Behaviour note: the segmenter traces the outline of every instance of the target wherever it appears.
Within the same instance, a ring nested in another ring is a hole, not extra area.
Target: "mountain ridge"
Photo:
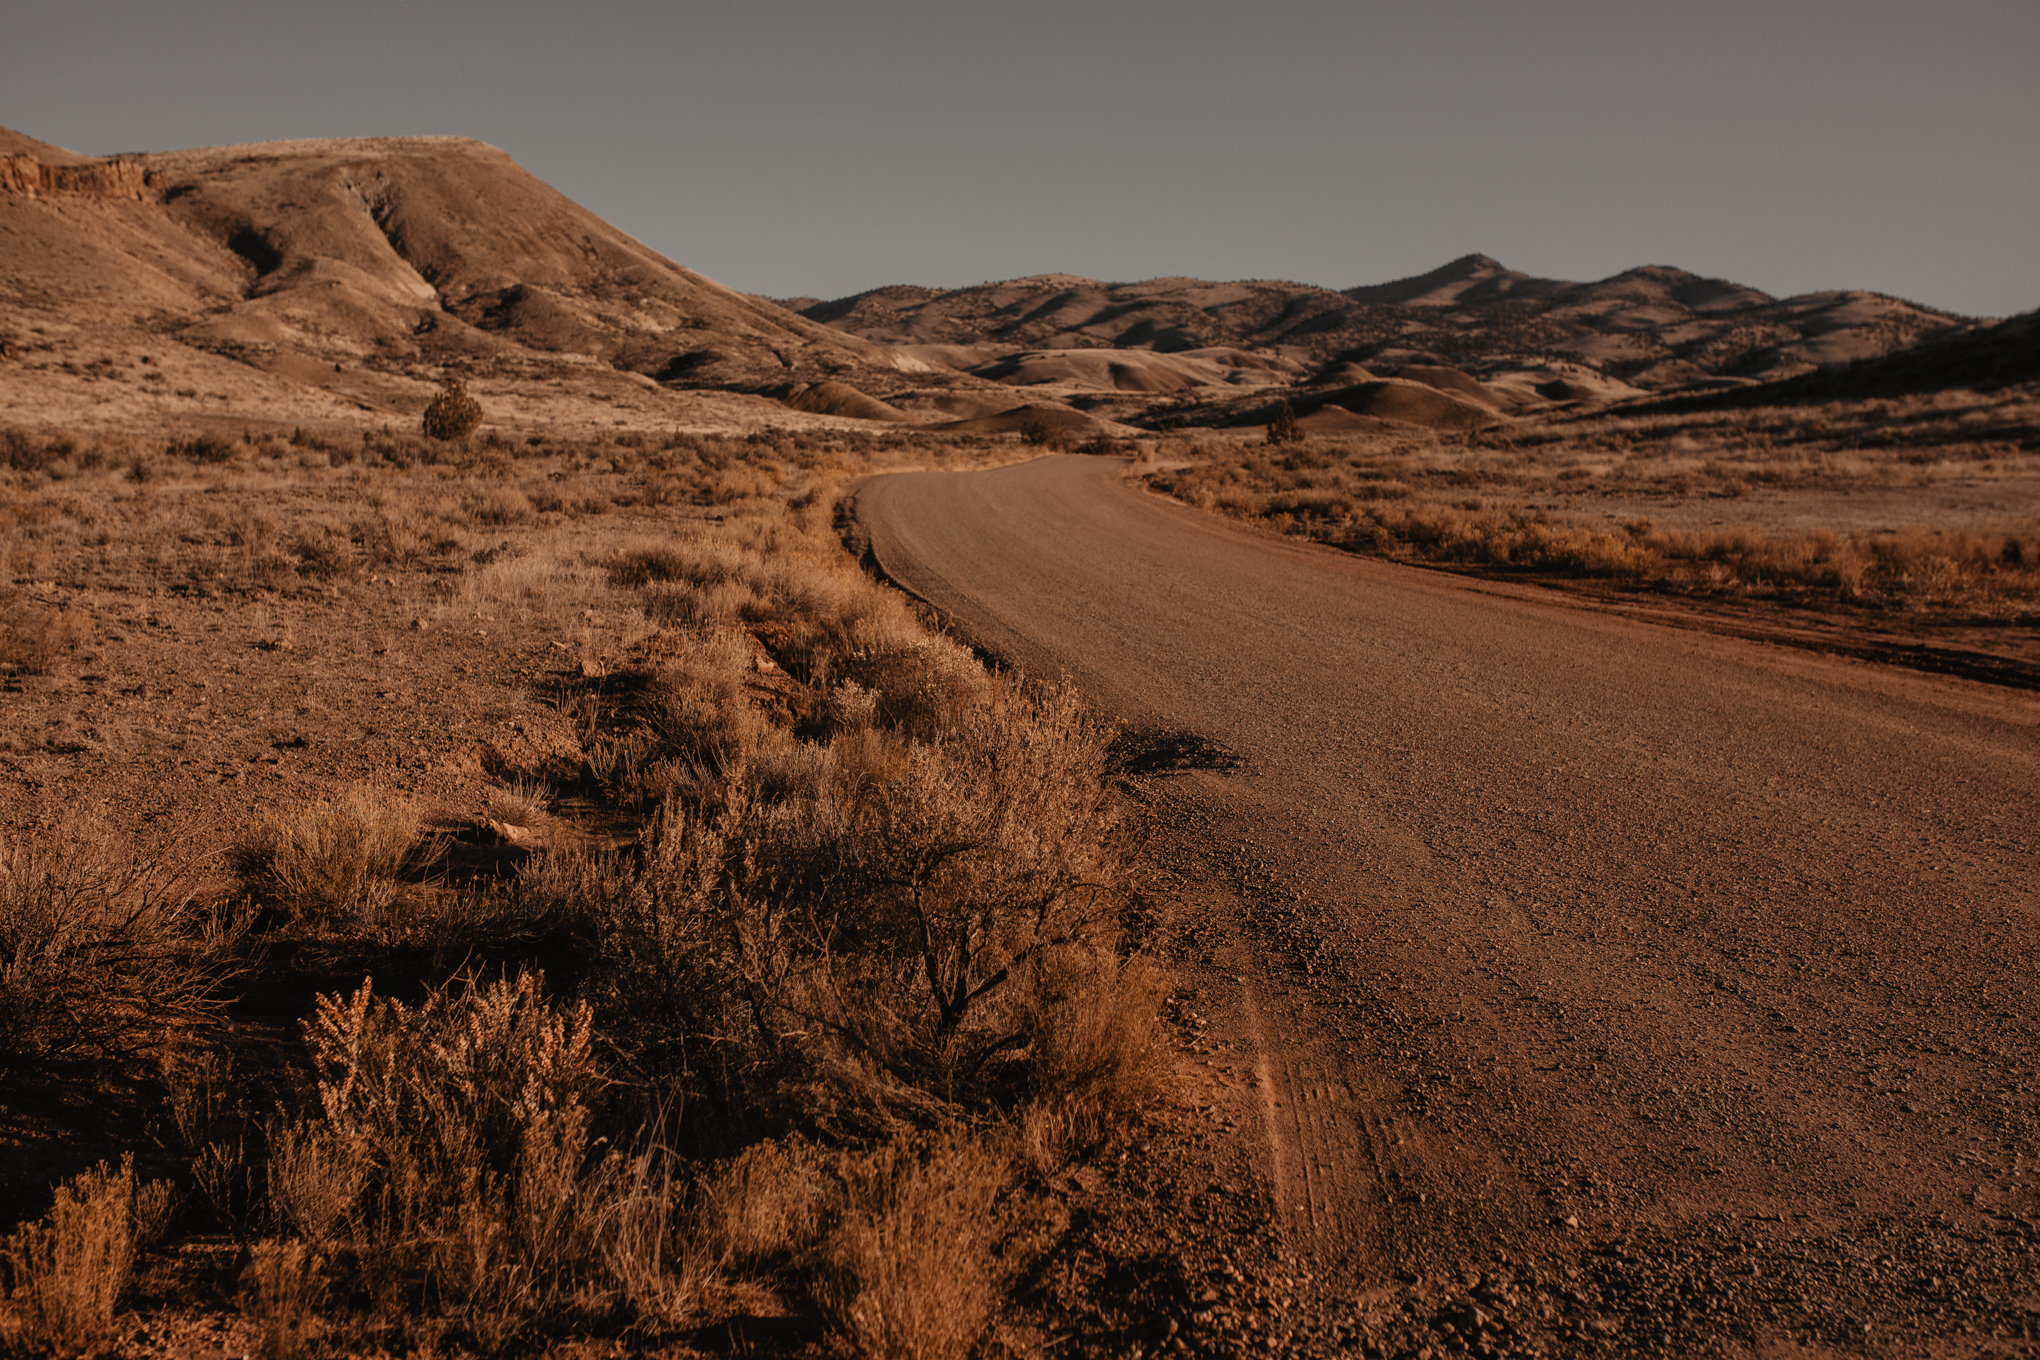
[[[1013,344],[1031,349],[1109,347],[1174,352],[1223,346],[1273,352],[1312,369],[1342,362],[1498,365],[1558,361],[1586,365],[1607,378],[1647,390],[1665,390],[1713,380],[1775,381],[1831,364],[1890,353],[1934,332],[1974,326],[1975,320],[1864,290],[1836,290],[1779,298],[1742,284],[1664,265],[1642,265],[1590,282],[1539,278],[1508,268],[1490,256],[1470,253],[1420,275],[1341,290],[1270,280],[1211,281],[1173,276],[1122,284],[1064,274],[1031,276],[950,290],[894,284],[831,300],[797,299],[801,316],[893,346]]]

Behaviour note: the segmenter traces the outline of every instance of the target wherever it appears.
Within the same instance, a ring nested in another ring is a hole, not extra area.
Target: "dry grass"
[[[1759,595],[2019,623],[2040,610],[2040,521],[2008,513],[2001,528],[1978,529],[1899,523],[1874,529],[1765,527],[1752,499],[1795,496],[1803,501],[1904,488],[1983,485],[2040,475],[2040,396],[2017,392],[1988,398],[1957,392],[1899,401],[1845,402],[1817,408],[1752,408],[1696,415],[1619,414],[1528,422],[1460,436],[1426,434],[1319,440],[1283,451],[1206,445],[1191,450],[1192,465],[1146,472],[1151,485],[1201,507],[1351,550],[1565,577],[1601,578],[1673,593]],[[1746,520],[1717,529],[1654,523],[1693,502],[1726,504],[1714,517]],[[1596,508],[1609,504],[1663,506],[1612,522]]]
[[[485,749],[468,802],[439,807],[376,776],[275,800],[219,854],[233,875],[200,904],[78,870],[124,862],[120,844],[66,863],[43,841],[0,858],[0,924],[15,959],[0,998],[25,1011],[68,966],[94,1023],[63,1035],[49,1016],[13,1024],[23,1062],[152,1044],[208,997],[150,979],[211,979],[241,958],[280,996],[314,978],[322,995],[303,1040],[315,1104],[192,1033],[162,1069],[193,1192],[248,1248],[237,1294],[266,1354],[450,1345],[490,1353],[544,1337],[691,1327],[729,1279],[836,1299],[840,1338],[876,1354],[948,1354],[980,1335],[1046,1219],[1036,1197],[999,1193],[1121,1134],[1155,1091],[1157,987],[1119,942],[1124,850],[1102,763],[1105,734],[1068,693],[1032,693],[998,681],[858,570],[834,536],[835,484],[880,457],[952,458],[958,449],[801,438],[448,442],[304,434],[274,438],[34,442],[0,477],[0,553],[82,628],[74,652],[88,659],[158,626],[233,630],[262,658],[386,656],[441,647],[449,696],[477,650],[551,661],[515,722],[486,720],[532,738]],[[203,911],[247,899],[242,941]],[[286,726],[230,777],[294,745]],[[201,613],[115,603],[146,594]],[[541,963],[570,990],[546,995]]]
[[[341,791],[329,801],[286,818],[256,823],[233,849],[233,862],[252,894],[297,922],[315,925],[345,923],[371,924],[387,920],[406,890],[406,871],[415,868],[422,823],[418,810],[409,800],[388,791],[357,787]]]
[[[329,1293],[325,1262],[305,1241],[264,1241],[253,1244],[240,1282],[242,1314],[255,1325],[262,1354],[270,1360],[295,1360],[310,1350],[326,1330],[321,1311]]]
[[[1003,1204],[1012,1174],[1006,1158],[966,1135],[949,1134],[895,1143],[844,1165],[821,1244],[811,1295],[832,1328],[855,1353],[881,1360],[955,1360],[972,1352],[1001,1305],[1009,1277],[1024,1264],[1025,1236],[1015,1232],[1016,1205]]]
[[[58,1187],[53,1207],[41,1221],[19,1227],[0,1249],[7,1276],[6,1298],[15,1344],[29,1350],[44,1348],[67,1354],[88,1354],[98,1349],[113,1327],[117,1307],[130,1282],[137,1256],[162,1232],[172,1207],[172,1190],[168,1182],[137,1183],[129,1157],[116,1172],[103,1163]]]

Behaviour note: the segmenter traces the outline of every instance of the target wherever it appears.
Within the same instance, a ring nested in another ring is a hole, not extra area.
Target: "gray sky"
[[[896,281],[948,287],[1053,270],[1123,281],[1166,275],[1293,279],[1337,288],[1407,276],[1476,249],[1535,275],[1594,280],[1642,263],[1672,264],[1782,294],[1858,286],[1973,315],[2003,315],[2040,306],[2040,5],[2031,0],[1638,2],[1336,4],[1318,0],[1067,0],[682,3],[347,3],[14,0],[0,33],[0,124],[87,153],[150,150],[306,136],[457,133],[497,144],[546,181],[678,261],[742,290],[833,297]]]

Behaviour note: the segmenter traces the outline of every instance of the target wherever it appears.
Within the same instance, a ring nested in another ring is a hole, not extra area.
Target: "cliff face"
[[[92,160],[71,164],[51,164],[31,155],[0,155],[0,192],[20,194],[31,198],[58,195],[80,195],[141,200],[148,196],[151,187],[149,173],[140,161],[129,159]]]

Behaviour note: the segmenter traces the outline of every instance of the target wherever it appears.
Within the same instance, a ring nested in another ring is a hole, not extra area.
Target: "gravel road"
[[[1569,608],[1561,599],[1275,540],[1146,495],[1121,480],[1118,460],[1056,456],[990,472],[890,475],[860,487],[855,511],[883,571],[945,612],[961,632],[1033,675],[1069,677],[1099,706],[1156,737],[1138,792],[1156,813],[1151,858],[1169,874],[1174,940],[1201,1035],[1185,1065],[1186,1091],[1214,1135],[1213,1176],[1232,1163],[1299,1268],[1280,1298],[1242,1296],[1218,1271],[1171,1345],[1414,1354],[2035,1354],[2040,1331],[2040,698]]]

